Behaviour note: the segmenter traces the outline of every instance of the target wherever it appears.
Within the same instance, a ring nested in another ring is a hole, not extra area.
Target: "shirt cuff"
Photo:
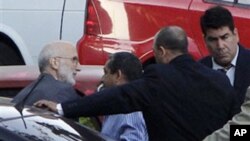
[[[63,116],[64,114],[61,104],[57,104],[56,107],[58,114]]]

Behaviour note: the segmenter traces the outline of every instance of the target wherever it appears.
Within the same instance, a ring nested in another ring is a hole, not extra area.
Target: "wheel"
[[[12,46],[11,47],[10,43],[6,43],[1,41],[0,44],[0,66],[9,65],[25,65],[25,63],[22,57],[21,56],[19,51]]]

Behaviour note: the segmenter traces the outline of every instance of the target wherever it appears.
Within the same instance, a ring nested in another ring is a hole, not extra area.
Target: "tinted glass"
[[[71,120],[65,118],[61,118],[54,116],[50,115],[52,114],[48,112],[44,112],[37,110],[33,111],[30,109],[25,108],[23,112],[24,116],[24,121],[20,118],[20,114],[15,110],[15,108],[7,106],[0,106],[0,126],[1,126],[17,134],[26,138],[27,139],[34,141],[84,141],[86,140],[91,141],[95,141],[104,140],[99,134],[98,132],[92,130],[82,126],[76,123]],[[34,116],[33,113],[37,113]]]

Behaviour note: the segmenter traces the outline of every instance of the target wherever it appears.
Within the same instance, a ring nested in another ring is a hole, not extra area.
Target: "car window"
[[[220,3],[218,4],[222,3],[226,3],[228,4],[232,3],[230,4],[241,5],[250,5],[250,0],[204,0],[208,2]]]
[[[21,137],[28,139],[26,140],[39,141],[83,141],[87,140],[100,141],[104,140],[102,135],[98,133],[98,132],[86,127],[66,118],[60,117],[49,112],[40,109],[32,108],[24,108],[22,112],[24,117],[23,121],[20,114],[15,108],[11,106],[11,105],[7,107],[8,103],[4,103],[4,99],[2,99],[2,103],[0,100],[0,127],[2,127]]]
[[[0,96],[5,97],[7,97],[12,98],[17,95],[17,93],[23,88],[0,88]]]
[[[0,126],[0,141],[29,141],[27,140],[26,139],[19,136],[8,130],[7,130],[4,128]]]
[[[222,0],[220,1],[230,2],[234,2],[234,0]]]
[[[241,4],[246,4],[250,5],[250,0],[238,0],[238,3]]]
[[[25,118],[23,123],[22,119],[11,120],[2,122],[3,126],[7,129],[20,136],[27,138],[28,140],[37,141],[47,140],[48,141],[63,141],[70,140],[68,141],[75,140],[84,140],[81,136],[68,125],[59,119],[49,119],[37,117],[28,117],[30,118]]]
[[[4,97],[0,97],[0,141],[21,141],[25,140],[32,141],[83,141],[88,140],[99,141],[106,140],[106,139],[110,140],[110,138],[102,135],[97,131],[90,128],[82,125],[74,120],[68,119],[47,111],[39,108],[31,107],[26,107],[22,110],[22,114],[18,111],[10,101],[12,99]],[[8,139],[9,136],[12,139]]]

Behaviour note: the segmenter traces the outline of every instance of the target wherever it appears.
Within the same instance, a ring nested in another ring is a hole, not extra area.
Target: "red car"
[[[202,13],[208,8],[217,4],[221,5],[229,9],[232,13],[235,19],[235,23],[240,35],[240,42],[245,46],[250,47],[250,39],[249,41],[250,30],[249,26],[250,22],[250,0],[87,0],[87,15],[85,23],[85,32],[81,39],[78,42],[78,51],[81,64],[96,65],[103,65],[108,58],[108,54],[121,51],[126,51],[134,53],[141,61],[145,65],[152,63],[154,63],[154,57],[152,49],[153,39],[154,36],[157,31],[164,26],[171,25],[178,25],[185,29],[189,38],[189,51],[195,59],[198,59],[209,54],[205,46],[199,20]]]

